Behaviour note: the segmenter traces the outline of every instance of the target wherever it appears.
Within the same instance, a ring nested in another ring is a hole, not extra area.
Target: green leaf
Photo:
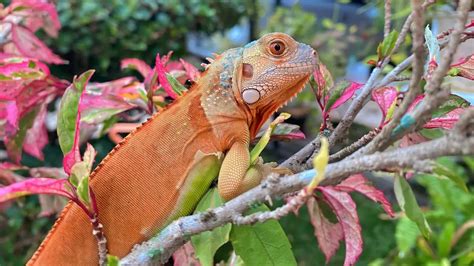
[[[90,205],[89,180],[89,176],[82,178],[77,187],[77,193],[79,197],[80,200],[85,203],[86,203],[88,207]]]
[[[75,129],[76,125],[76,120],[78,116],[79,108],[79,101],[82,94],[88,81],[94,72],[94,70],[88,70],[78,77],[74,79],[73,83],[67,88],[61,100],[61,101],[58,113],[57,124],[57,132],[60,146],[63,154],[67,154],[72,148],[74,140]]]
[[[107,254],[107,266],[119,266],[119,258],[116,256],[112,256],[114,255]]]
[[[175,93],[181,96],[187,90],[179,81],[178,82],[174,76],[168,73],[166,73],[166,77],[172,88]]]
[[[438,236],[437,241],[437,253],[439,257],[448,257],[451,250],[451,241],[456,230],[456,226],[454,222],[449,222],[444,224],[443,229],[441,232]]]
[[[398,37],[398,32],[394,30],[395,31],[390,32],[390,33],[379,45],[377,49],[377,53],[378,55],[379,61],[389,55],[392,51],[395,45],[396,41]]]
[[[216,228],[211,231],[207,231],[191,237],[191,241],[193,246],[195,250],[195,254],[203,266],[210,266],[214,265],[213,259],[216,252],[222,245],[229,241],[229,236],[231,228],[231,224],[226,224],[226,225]],[[204,196],[198,204],[196,208],[195,213],[205,211],[210,208],[214,208],[222,205],[223,201],[220,197],[218,192],[216,188],[213,188]]]
[[[260,223],[253,225],[233,226],[231,231],[230,238],[236,254],[240,256],[246,265],[284,265],[286,266],[297,265],[294,255],[293,255],[290,243],[285,233],[277,220],[269,220],[264,223]],[[269,211],[269,208],[264,205],[262,205],[252,211],[251,213]]]
[[[457,108],[465,108],[470,106],[470,102],[461,97],[457,95],[451,94],[445,102],[431,114],[433,118],[438,117],[439,117]]]
[[[90,171],[87,163],[83,161],[82,161],[75,163],[71,169],[71,173],[69,177],[70,182],[76,187],[78,187],[78,186],[83,179],[89,175]]]
[[[429,139],[434,139],[439,138],[445,135],[442,129],[438,128],[433,128],[431,129],[423,129],[419,131],[420,134],[425,137]]]
[[[452,169],[450,169],[443,164],[442,165],[442,161],[440,161],[441,157],[439,160],[437,160],[436,166],[433,172],[438,175],[443,176],[448,178],[452,181],[461,189],[466,192],[468,192],[469,191],[467,186],[463,178],[457,173]]]
[[[415,223],[406,217],[402,217],[398,222],[396,228],[395,237],[398,248],[402,256],[408,252],[416,245],[416,241],[420,233],[419,229]]]
[[[416,223],[418,227],[422,233],[424,237],[429,238],[431,233],[430,227],[426,220],[424,215],[421,210],[417,202],[414,194],[410,186],[404,177],[397,175],[395,178],[394,189],[396,198],[400,207],[405,213],[409,219]]]
[[[337,82],[333,89],[330,92],[330,96],[324,108],[327,113],[330,109],[331,110],[332,105],[340,98],[344,91],[351,83],[345,80],[343,80],[338,82]]]

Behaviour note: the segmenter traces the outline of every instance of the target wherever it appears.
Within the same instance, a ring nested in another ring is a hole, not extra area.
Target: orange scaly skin
[[[129,253],[133,245],[146,240],[177,216],[184,215],[192,211],[198,201],[184,197],[195,192],[188,174],[197,164],[201,155],[226,154],[221,166],[218,179],[218,188],[222,197],[228,200],[259,184],[261,176],[246,175],[249,165],[249,143],[269,116],[301,90],[311,74],[316,64],[315,53],[309,46],[295,42],[290,36],[280,33],[273,33],[243,47],[226,51],[210,65],[190,91],[165,110],[157,114],[125,138],[100,164],[91,175],[91,186],[96,196],[99,212],[99,221],[103,224],[109,253],[121,257]],[[78,206],[69,203],[41,245],[27,265],[98,265],[98,251],[96,241],[92,234],[89,220]]]

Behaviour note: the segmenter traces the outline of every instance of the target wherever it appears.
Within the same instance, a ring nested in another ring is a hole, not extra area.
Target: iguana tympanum
[[[261,167],[250,168],[249,143],[267,119],[280,107],[300,91],[308,80],[317,63],[315,52],[310,46],[297,42],[287,35],[280,33],[271,33],[241,48],[230,49],[217,57],[187,93],[166,109],[156,114],[117,145],[91,174],[91,186],[96,197],[99,213],[99,220],[103,225],[109,253],[121,257],[129,253],[134,245],[148,239],[177,217],[191,213],[196,204],[208,189],[214,178],[218,175],[218,191],[223,199],[228,200],[259,184],[262,175],[256,174]],[[92,234],[89,219],[78,206],[69,203],[62,212],[52,229],[28,263],[30,265],[98,265],[98,249],[96,240]]]

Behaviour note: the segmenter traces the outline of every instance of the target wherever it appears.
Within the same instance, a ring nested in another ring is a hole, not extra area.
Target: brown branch
[[[381,130],[377,128],[370,131],[365,135],[355,142],[339,151],[336,153],[331,155],[329,159],[330,162],[336,162],[341,160],[353,153],[373,140],[373,138],[378,135],[380,131]]]

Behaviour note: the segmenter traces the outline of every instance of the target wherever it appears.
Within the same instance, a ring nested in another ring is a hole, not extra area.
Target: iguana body
[[[309,46],[295,42],[291,37],[280,33],[272,33],[244,47],[229,50],[217,57],[187,94],[181,97],[167,109],[158,113],[124,139],[100,164],[91,175],[91,185],[97,200],[100,221],[104,227],[109,253],[121,257],[129,253],[133,245],[148,239],[175,218],[190,213],[209,186],[214,176],[218,175],[218,188],[222,197],[228,200],[257,185],[262,176],[246,175],[249,168],[249,142],[272,113],[302,89],[316,65],[315,53]],[[98,253],[96,241],[92,234],[89,219],[78,206],[69,202],[50,232],[29,262],[30,265],[98,265]]]

